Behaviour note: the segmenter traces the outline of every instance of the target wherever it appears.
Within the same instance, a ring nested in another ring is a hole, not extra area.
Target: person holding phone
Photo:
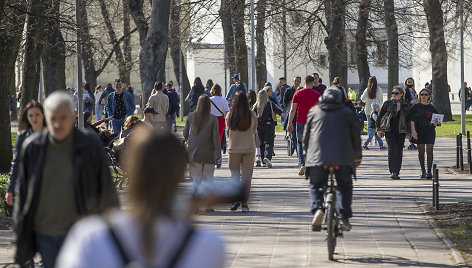
[[[416,142],[418,146],[418,158],[420,163],[421,171],[420,178],[432,179],[432,174],[431,172],[433,160],[433,149],[435,141],[435,128],[439,123],[438,118],[432,123],[432,115],[438,113],[436,109],[431,102],[431,92],[426,87],[419,92],[420,102],[412,106],[410,110],[411,122],[412,140]],[[425,148],[426,146],[427,160],[427,173],[425,167]]]

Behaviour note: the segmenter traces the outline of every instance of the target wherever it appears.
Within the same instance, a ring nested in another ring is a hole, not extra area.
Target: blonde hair
[[[265,106],[268,101],[268,95],[267,88],[269,87],[264,87],[264,89],[260,90],[257,95],[257,99],[255,104],[255,108],[257,108],[257,117],[259,118],[262,116]]]

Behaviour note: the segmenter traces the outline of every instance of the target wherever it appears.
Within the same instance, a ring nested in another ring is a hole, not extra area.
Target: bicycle
[[[337,202],[339,202],[337,196],[338,194],[335,176],[335,171],[339,170],[339,166],[324,166],[324,170],[329,170],[328,185],[324,187],[324,201],[323,206],[326,212],[324,216],[323,222],[327,231],[328,260],[333,260],[333,256],[336,245],[336,241],[337,237],[343,237],[343,233],[341,228],[339,228],[339,223],[340,207]]]
[[[287,130],[286,133],[285,138],[287,142],[287,155],[291,157],[296,150],[296,144],[297,144],[296,140],[295,133],[289,133]]]

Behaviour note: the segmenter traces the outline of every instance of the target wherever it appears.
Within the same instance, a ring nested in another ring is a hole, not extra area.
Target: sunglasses
[[[420,96],[429,96],[429,94],[420,94]]]
[[[392,95],[397,95],[401,94],[401,92],[397,92],[399,91],[395,92],[392,92]]]

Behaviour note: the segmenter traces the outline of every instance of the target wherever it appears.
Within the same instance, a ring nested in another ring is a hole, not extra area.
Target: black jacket
[[[261,116],[257,115],[257,106],[254,107],[254,111],[258,117],[258,127],[261,127],[267,125],[268,123],[276,125],[278,123],[272,119],[272,115],[271,106],[272,104],[272,108],[275,114],[281,115],[283,112],[274,102],[270,101],[268,101],[265,106],[263,112]]]
[[[18,172],[19,154],[23,143],[33,132],[32,128],[30,128],[26,130],[19,133],[18,133],[15,145],[13,152],[13,158],[11,163],[10,178],[9,183],[7,188],[7,192],[9,192],[13,193],[15,190],[16,181],[17,181]]]
[[[118,197],[110,173],[101,143],[93,133],[86,133],[74,128],[73,154],[74,172],[74,189],[77,207],[72,209],[76,209],[79,215],[85,215],[102,212],[107,208],[119,206]],[[39,198],[42,171],[45,153],[47,149],[49,131],[46,127],[41,133],[36,133],[25,140],[20,153],[18,184],[18,197],[15,203],[15,229],[17,233],[17,249],[14,262],[22,264],[31,259],[37,251],[37,247],[33,228],[33,224]]]
[[[104,100],[103,99],[107,100],[108,95],[116,90],[111,87],[107,87],[106,89],[101,95],[99,99],[99,104],[105,104],[101,102]]]
[[[164,89],[164,94],[168,95],[169,103],[167,115],[171,115],[179,113],[178,112],[180,107],[179,100],[180,100],[176,92],[169,91],[166,89],[165,91]]]
[[[324,103],[322,102],[310,109],[304,130],[303,139],[303,150],[305,153],[305,166],[308,167],[331,165],[347,166],[351,167],[354,174],[355,166],[355,160],[362,158],[360,129],[355,115],[341,103]]]

